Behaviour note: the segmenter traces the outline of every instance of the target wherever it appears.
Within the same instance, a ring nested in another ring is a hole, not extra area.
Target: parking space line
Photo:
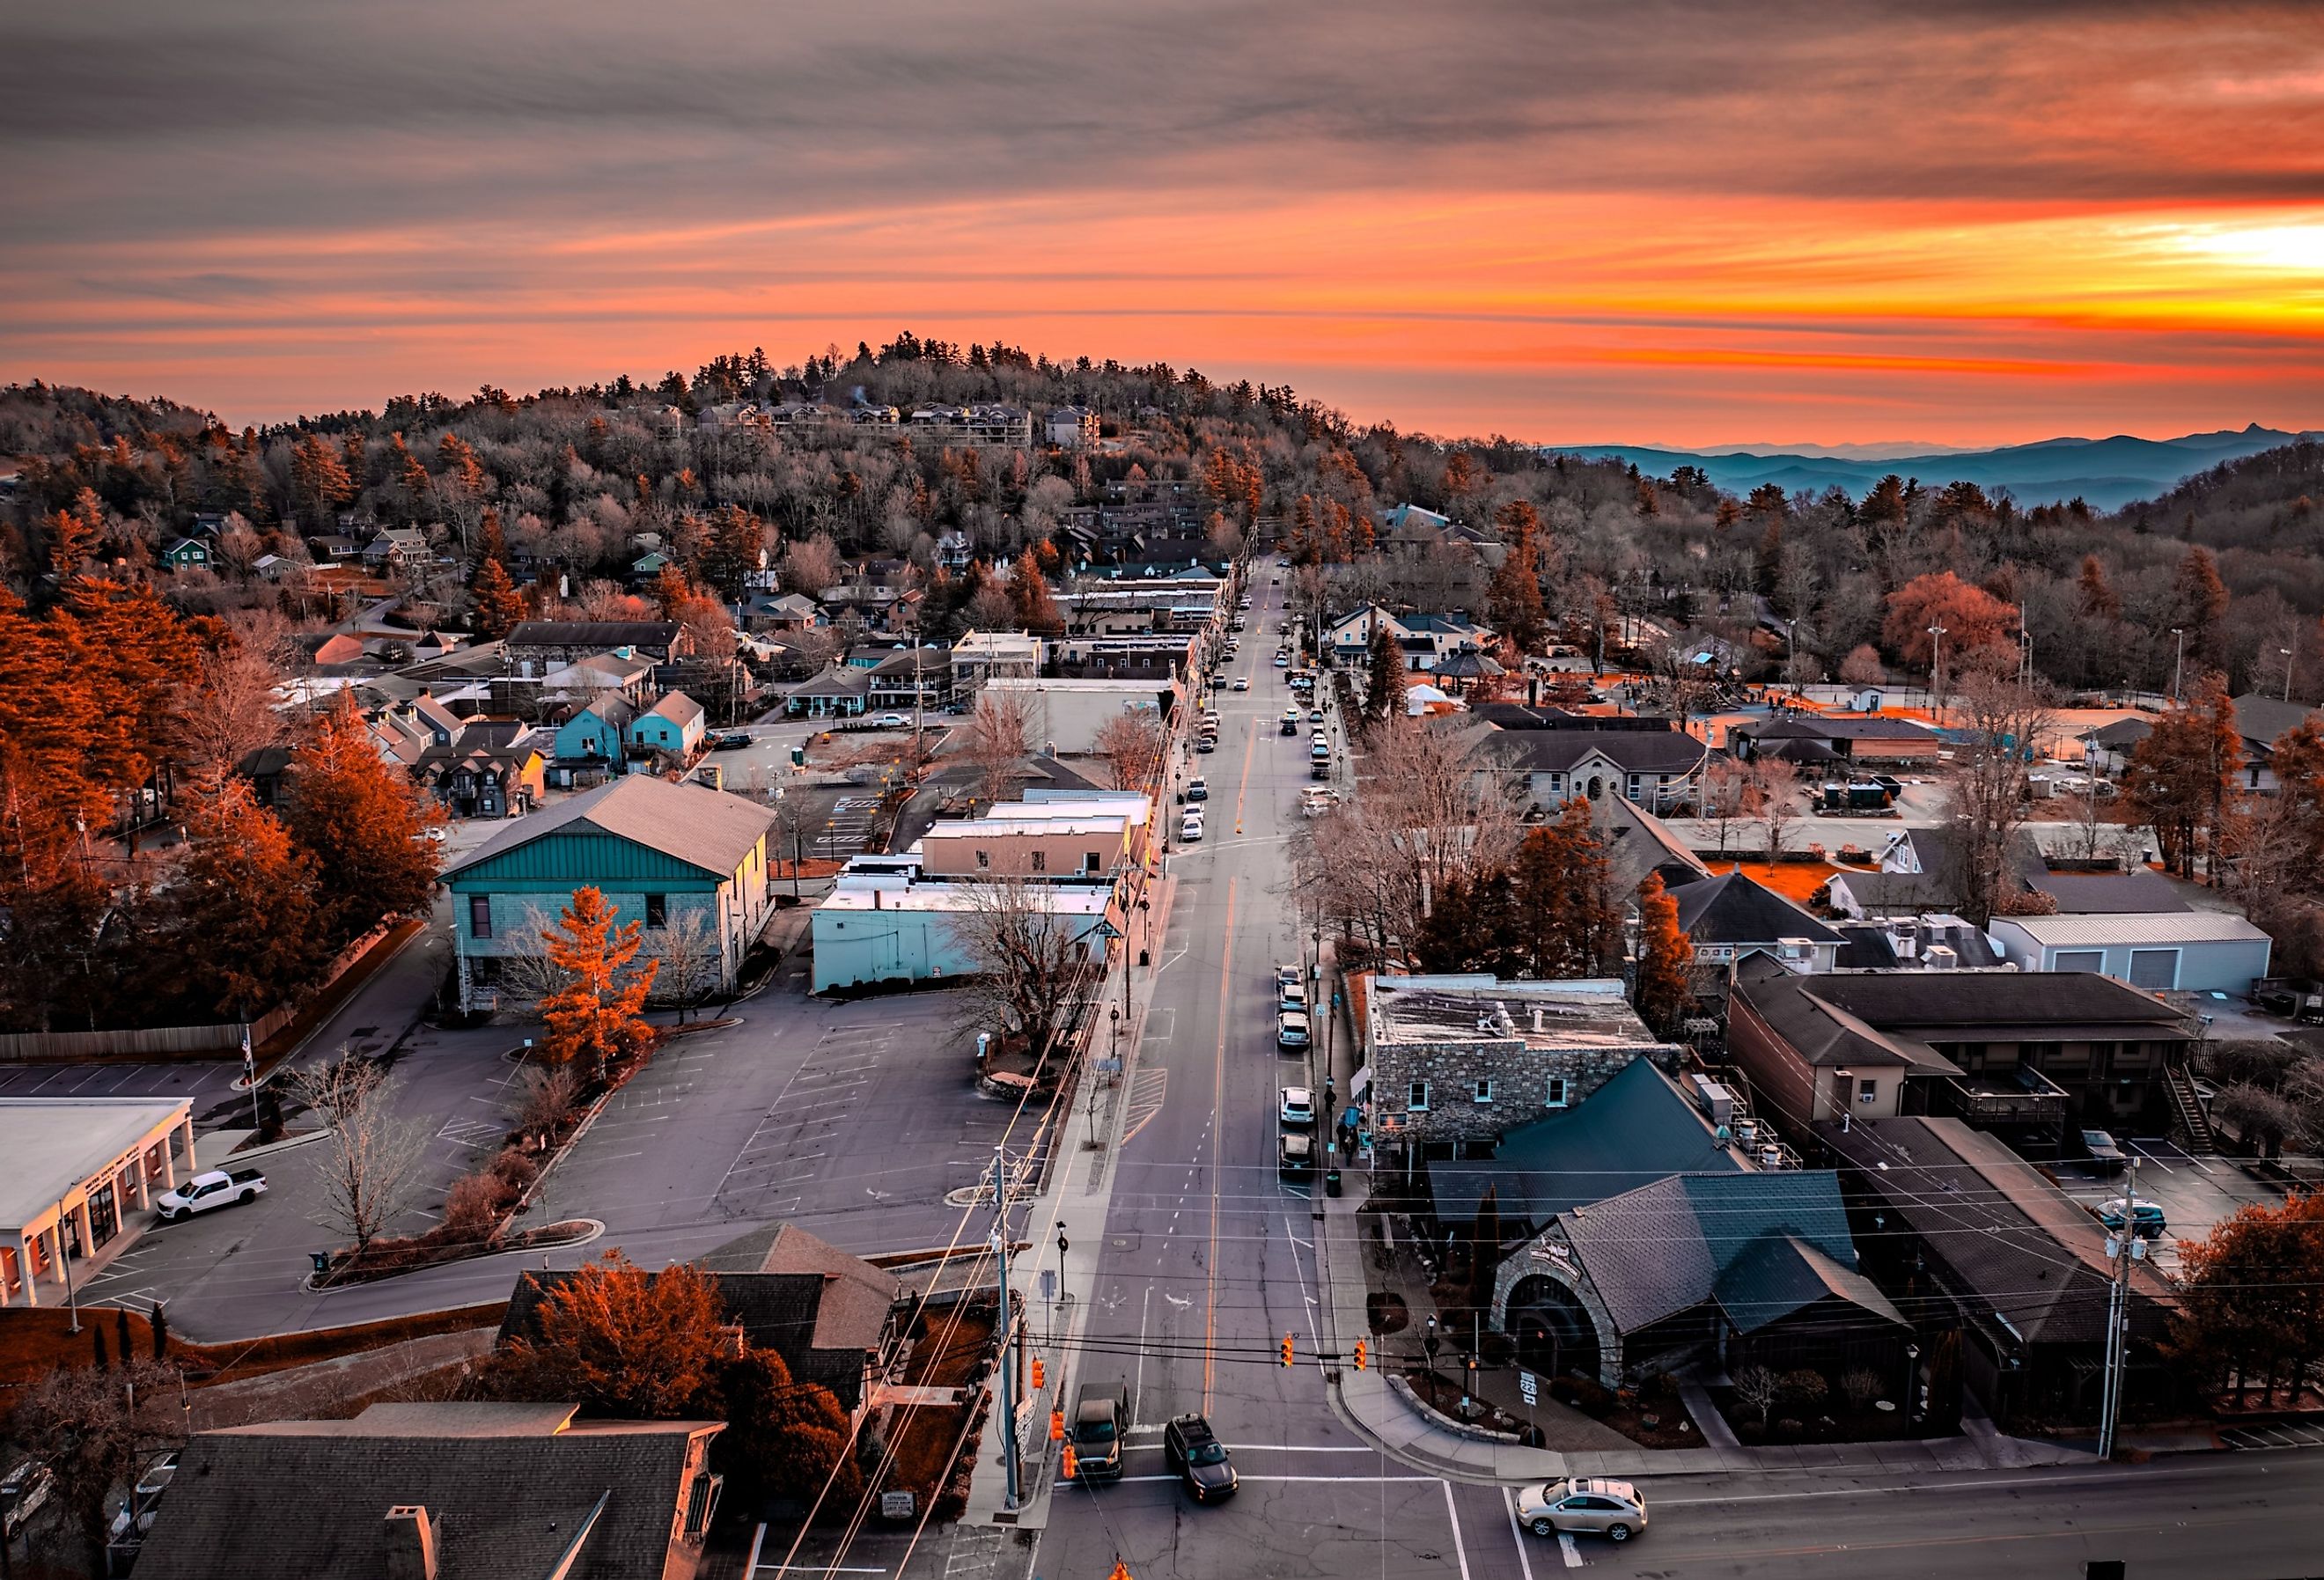
[[[1569,1568],[1577,1568],[1584,1566],[1576,1540],[1571,1532],[1559,1532],[1558,1540],[1565,1566]]]

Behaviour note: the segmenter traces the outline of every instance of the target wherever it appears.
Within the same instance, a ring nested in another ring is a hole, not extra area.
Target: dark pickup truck
[[[1074,1418],[1072,1439],[1077,1458],[1076,1479],[1085,1483],[1119,1480],[1122,1474],[1122,1439],[1128,1425],[1128,1391],[1122,1384],[1094,1384],[1083,1388]]]

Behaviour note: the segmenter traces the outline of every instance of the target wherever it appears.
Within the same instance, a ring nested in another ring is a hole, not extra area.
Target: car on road
[[[1301,809],[1304,816],[1310,818],[1321,816],[1330,811],[1336,806],[1338,799],[1337,792],[1328,787],[1312,785],[1303,790],[1301,796]]]
[[[1310,1045],[1310,1034],[1308,1017],[1304,1012],[1285,1012],[1278,1014],[1277,1046],[1283,1049],[1303,1049]]]
[[[1222,1501],[1233,1495],[1239,1487],[1239,1477],[1232,1467],[1227,1448],[1218,1440],[1202,1414],[1189,1414],[1172,1418],[1165,1427],[1164,1447],[1167,1463],[1178,1475],[1197,1503]]]
[[[1315,707],[1311,709],[1308,716],[1311,723],[1320,726],[1325,723],[1325,712],[1320,707]]]
[[[1239,598],[1238,608],[1247,611],[1252,607],[1253,601],[1248,595]]]
[[[1180,827],[1180,837],[1183,842],[1199,842],[1203,839],[1204,831],[1204,818],[1200,808],[1190,808],[1182,818]]]
[[[2084,1128],[2080,1133],[2083,1147],[2092,1165],[2104,1172],[2119,1173],[2127,1164],[2127,1155],[2107,1131]]]
[[[1231,686],[1231,689],[1237,692],[1248,692],[1250,688],[1248,677],[1238,675],[1233,679]]]
[[[1311,759],[1311,779],[1317,781],[1327,781],[1332,777],[1333,770],[1330,759],[1326,756]]]
[[[894,729],[909,727],[910,722],[907,716],[899,713],[890,712],[881,714],[875,723],[879,728]]]
[[[1194,747],[1196,753],[1206,754],[1213,753],[1216,749],[1216,737],[1214,734],[1205,733],[1198,736]]]
[[[1296,982],[1278,984],[1278,1012],[1292,1011],[1305,1012],[1308,1008],[1305,986]]]
[[[1283,1126],[1294,1129],[1312,1128],[1315,1120],[1314,1095],[1310,1088],[1296,1086],[1281,1088],[1279,1119]]]
[[[1071,1437],[1077,1456],[1076,1479],[1084,1483],[1119,1480],[1122,1474],[1122,1439],[1129,1422],[1127,1386],[1117,1384],[1086,1384],[1080,1392]]]
[[[1286,651],[1278,651],[1274,656],[1273,662],[1275,667],[1278,669],[1288,669],[1290,662],[1289,655]]]
[[[1552,1538],[1563,1533],[1601,1534],[1618,1543],[1645,1529],[1648,1522],[1645,1500],[1632,1483],[1609,1479],[1568,1479],[1523,1487],[1516,1493],[1516,1512],[1518,1521],[1538,1537]]]
[[[1188,781],[1185,791],[1185,799],[1190,801],[1201,801],[1208,799],[1208,794],[1206,780],[1201,776],[1197,776]]]
[[[1280,735],[1286,736],[1294,736],[1297,734],[1298,721],[1295,716],[1287,715],[1280,722]]]
[[[2151,1241],[2161,1238],[2167,1231],[2166,1214],[2160,1205],[2143,1198],[2136,1198],[2126,1205],[2133,1231],[2138,1237]],[[2101,1203],[2096,1211],[2099,1221],[2108,1231],[2120,1232],[2124,1226],[2126,1205],[2125,1198],[2116,1197]]]
[[[753,744],[753,739],[749,735],[738,732],[730,732],[713,736],[710,748],[715,752],[725,752],[747,749]]]
[[[1278,1141],[1278,1174],[1281,1178],[1296,1180],[1312,1178],[1314,1163],[1314,1137],[1296,1131],[1280,1133]]]
[[[268,1190],[264,1173],[254,1168],[236,1171],[213,1170],[197,1174],[183,1184],[154,1198],[155,1211],[163,1222],[174,1222],[221,1206],[251,1201]]]

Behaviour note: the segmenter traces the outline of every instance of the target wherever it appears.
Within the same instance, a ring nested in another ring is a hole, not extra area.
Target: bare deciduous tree
[[[2029,762],[2052,719],[2037,695],[2011,679],[1972,671],[1963,678],[1956,695],[1953,716],[1966,726],[1968,742],[1957,750],[1951,788],[1951,821],[1961,840],[1962,917],[1982,929],[2011,890],[2007,860],[2013,838],[2024,823]]]
[[[1758,1412],[1761,1428],[1766,1428],[1775,1404],[1782,1395],[1782,1384],[1775,1372],[1762,1365],[1748,1365],[1737,1370],[1733,1379],[1733,1391],[1738,1402]]]
[[[116,1486],[127,1483],[136,1474],[139,1450],[168,1437],[182,1424],[175,1419],[180,1374],[176,1367],[124,1356],[110,1367],[56,1366],[23,1395],[12,1421],[12,1435],[34,1451],[51,1473],[67,1529],[51,1534],[75,1545],[70,1556],[80,1560],[79,1574],[110,1573],[103,1562],[108,1499]],[[39,1525],[28,1538],[37,1553],[42,1544]]]
[[[713,919],[700,910],[680,910],[669,916],[665,926],[648,934],[646,954],[659,963],[650,1002],[677,1007],[682,1023],[722,982],[724,962],[721,939]]]
[[[426,1126],[396,1112],[401,1083],[371,1060],[344,1051],[331,1062],[298,1070],[290,1077],[290,1089],[313,1110],[326,1132],[324,1141],[308,1153],[320,1194],[314,1222],[352,1237],[360,1252],[419,1195],[428,1139]]]
[[[1021,691],[989,688],[981,696],[964,732],[963,757],[978,772],[978,798],[989,803],[1009,799],[1024,774],[1024,761],[1033,751],[1034,698]]]
[[[967,987],[972,1001],[1006,1030],[1023,1033],[1037,1065],[1046,1059],[1072,1020],[1076,984],[1093,964],[1086,929],[1087,918],[1061,910],[1057,891],[1047,884],[1010,876],[1001,876],[961,886],[966,904],[945,919],[947,930],[975,972]]]
[[[1795,765],[1781,758],[1763,756],[1753,761],[1750,771],[1750,797],[1758,822],[1766,833],[1766,860],[1771,865],[1778,860],[1786,830],[1799,815],[1800,772]]]
[[[1094,741],[1095,753],[1107,762],[1117,789],[1151,791],[1160,778],[1166,738],[1157,716],[1148,710],[1124,711],[1108,721],[1098,730]]]
[[[1755,795],[1750,767],[1731,757],[1722,755],[1711,758],[1702,776],[1701,819],[1716,828],[1719,855],[1726,855],[1731,827],[1748,817]]]

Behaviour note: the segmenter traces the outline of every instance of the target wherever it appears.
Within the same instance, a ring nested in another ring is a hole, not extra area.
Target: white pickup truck
[[[254,1169],[233,1171],[214,1170],[197,1174],[188,1181],[155,1198],[155,1209],[162,1221],[171,1223],[229,1204],[247,1202],[268,1190],[264,1174]]]

